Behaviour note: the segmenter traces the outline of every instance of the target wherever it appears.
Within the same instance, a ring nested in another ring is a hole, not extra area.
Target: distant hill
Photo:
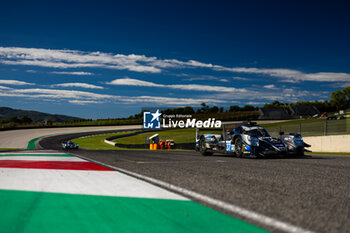
[[[50,120],[56,122],[68,122],[76,120],[82,120],[82,118],[73,117],[64,115],[52,114],[44,113],[36,111],[30,111],[17,109],[13,109],[8,107],[0,107],[0,120],[13,118],[14,117],[21,118],[25,116],[26,116],[30,118],[35,122],[43,122],[46,120]]]

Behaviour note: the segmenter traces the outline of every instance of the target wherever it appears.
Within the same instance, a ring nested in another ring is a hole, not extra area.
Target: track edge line
[[[267,226],[290,233],[314,233],[314,232],[273,218],[264,215],[244,208],[239,206],[222,201],[181,187],[153,178],[113,166],[79,155],[71,153],[71,154],[81,158],[98,164],[112,169],[133,177],[137,178],[150,183],[175,192],[183,195],[193,200],[198,200],[203,202],[223,209],[234,214],[241,216],[252,221],[254,221],[266,226]]]

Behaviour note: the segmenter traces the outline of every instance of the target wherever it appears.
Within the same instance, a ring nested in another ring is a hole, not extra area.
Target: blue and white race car
[[[234,154],[238,157],[242,157],[246,155],[254,157],[264,157],[270,155],[283,155],[290,154],[304,156],[305,147],[310,147],[303,140],[300,134],[285,134],[281,132],[278,138],[270,136],[266,129],[253,122],[244,122],[231,130],[225,132],[225,127],[222,134],[205,134],[199,135],[197,130],[196,147],[196,151],[199,151],[203,155],[211,155],[215,152],[226,153],[230,153]]]
[[[79,145],[75,143],[71,142],[73,141],[67,141],[69,142],[62,143],[62,148],[65,149],[78,149],[79,147]]]

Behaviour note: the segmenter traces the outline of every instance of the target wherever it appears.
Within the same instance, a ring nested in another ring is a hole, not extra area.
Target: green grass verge
[[[165,140],[170,139],[175,141],[175,143],[194,143],[195,141],[195,131],[197,131],[193,128],[189,128],[185,129],[178,129],[168,130],[156,132],[143,133],[133,136],[117,139],[113,141],[118,143],[125,144],[144,144],[145,142],[146,137],[152,136],[153,135],[157,133],[159,134],[160,139]],[[221,133],[221,130],[201,130],[200,133]]]
[[[78,138],[73,140],[74,143],[78,143],[81,148],[93,150],[146,150],[144,149],[131,149],[125,148],[115,147],[104,142],[104,138],[105,139],[112,136],[121,135],[127,134],[132,132],[128,131],[130,132],[125,132],[99,135]],[[195,134],[195,129],[179,129],[175,130],[160,131],[158,132],[163,139],[174,139],[176,143],[185,143],[194,142]],[[144,133],[134,136],[122,138],[115,140],[120,143],[127,144],[143,144],[145,141],[145,137],[149,136],[154,134],[155,132],[150,133]],[[318,155],[316,154],[324,155],[350,155],[350,153],[328,152],[308,152],[305,154],[312,155]],[[200,133],[214,133],[219,131],[211,130],[203,131]],[[18,150],[14,148],[11,149],[6,148],[1,149],[2,150]],[[174,151],[185,151],[178,149]]]
[[[145,144],[145,138],[150,136],[156,133],[159,133],[161,139],[171,139],[175,141],[175,143],[195,143],[195,129],[182,129],[170,130],[155,132],[142,133],[138,135],[122,138],[113,141],[123,144]],[[128,132],[116,133],[99,135],[83,137],[72,140],[74,143],[78,143],[80,148],[95,150],[146,150],[144,149],[131,149],[125,148],[115,147],[104,142],[105,139],[112,136],[122,135],[132,133],[131,131]],[[200,133],[209,133],[222,132],[216,130],[204,130]]]
[[[299,133],[299,124],[301,124],[302,137],[313,136],[322,136],[324,132],[325,119],[299,119],[290,121],[264,124],[260,124],[268,130],[271,135],[277,137],[280,130],[286,133]],[[156,133],[158,133],[161,139],[165,140],[170,139],[174,140],[177,143],[195,143],[195,129],[191,128],[186,129],[174,129],[155,132],[149,132],[114,140],[115,142],[123,144],[144,144],[146,138]],[[93,136],[86,137],[73,140],[74,142],[79,144],[81,148],[91,149],[112,150],[118,149],[119,150],[131,150],[124,148],[119,148],[105,143],[104,139],[111,136],[120,135],[130,133],[130,131],[122,133]],[[350,118],[345,120],[336,120],[328,121],[328,135],[350,134]],[[199,134],[208,133],[221,133],[221,130],[209,130],[201,130]]]
[[[38,137],[33,139],[28,142],[27,149],[36,149],[36,141],[46,136],[40,136],[42,137]]]
[[[127,148],[115,147],[114,151],[115,150],[123,150],[138,151],[147,151],[150,149],[146,148],[145,149],[133,148]],[[170,150],[167,151],[193,151],[193,150],[177,149],[172,149]],[[162,150],[157,150],[154,152],[161,151],[165,151],[166,149]]]
[[[325,119],[297,119],[299,120],[294,120],[282,122],[263,124],[261,126],[265,127],[271,135],[271,136],[278,137],[280,130],[286,133],[299,133],[300,127],[301,124],[301,133],[303,137],[314,136],[324,136]],[[179,129],[163,131],[159,131],[160,138],[165,139],[171,139],[175,140],[175,143],[191,143],[195,142],[195,129],[191,128],[187,129]],[[345,120],[332,120],[327,122],[327,135],[331,135],[350,134],[350,118]],[[155,134],[155,132],[150,133],[146,133],[124,138],[116,139],[115,142],[125,144],[143,144],[146,137]],[[217,131],[209,130],[201,130],[200,133],[204,133],[221,132],[221,130]]]
[[[0,151],[4,151],[15,150],[21,150],[21,148],[0,148]],[[23,149],[22,148],[22,150],[23,150]]]
[[[123,132],[119,133],[115,133],[99,135],[83,137],[72,140],[74,143],[78,143],[80,148],[82,148],[94,150],[113,150],[117,149],[117,148],[104,142],[104,138],[105,139],[112,136],[121,135],[131,133],[129,132]]]

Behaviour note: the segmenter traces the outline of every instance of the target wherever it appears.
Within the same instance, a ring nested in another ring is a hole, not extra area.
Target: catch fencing
[[[348,118],[346,119],[334,120],[330,120],[324,119],[310,122],[310,121],[296,123],[294,124],[281,124],[281,126],[267,126],[265,127],[272,136],[278,136],[279,132],[290,133],[300,133],[303,137],[314,136],[322,136],[339,135],[350,134],[350,119]]]

